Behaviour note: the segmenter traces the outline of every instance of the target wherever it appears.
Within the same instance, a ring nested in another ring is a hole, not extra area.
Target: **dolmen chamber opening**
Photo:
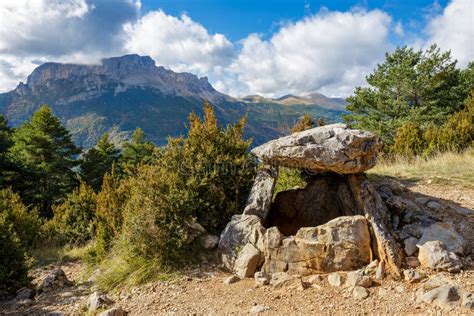
[[[260,271],[271,274],[281,272],[300,276],[321,273],[356,270],[376,259],[393,278],[399,278],[402,259],[402,252],[388,228],[389,214],[385,205],[364,172],[375,166],[377,154],[383,145],[380,138],[369,132],[352,129],[343,124],[334,124],[311,129],[273,140],[253,149],[251,153],[262,162],[252,188],[243,214],[233,216],[220,236],[219,248],[224,266],[240,277],[253,277],[256,271]],[[307,182],[306,186],[279,192],[274,197],[274,191],[280,167],[295,168],[301,171]]]

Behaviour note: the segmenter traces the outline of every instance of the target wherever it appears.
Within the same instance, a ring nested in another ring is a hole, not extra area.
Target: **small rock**
[[[343,278],[342,277],[339,273],[335,272],[328,275],[328,283],[332,286],[337,287],[341,286],[343,282]]]
[[[201,245],[206,249],[211,250],[217,247],[217,246],[219,242],[219,237],[214,235],[206,234],[208,235],[203,236],[201,240]]]
[[[256,272],[254,276],[255,282],[259,285],[268,285],[270,282],[271,276],[265,272],[263,271],[258,271],[260,272]]]
[[[434,304],[441,307],[452,307],[453,303],[459,300],[460,298],[458,291],[456,287],[451,285],[444,285],[434,289],[426,293],[422,297],[422,301],[429,304]]]
[[[307,279],[308,283],[314,284],[319,283],[320,283],[324,280],[323,279],[321,275],[312,275]]]
[[[415,199],[415,203],[416,203],[422,206],[426,205],[426,203],[430,200],[426,197],[419,197]]]
[[[409,267],[414,268],[419,267],[420,265],[420,263],[417,257],[406,257],[405,260],[406,263]]]
[[[99,316],[124,316],[128,315],[128,312],[119,307],[116,307],[109,309],[99,314]]]
[[[439,287],[445,285],[452,283],[453,282],[449,279],[441,275],[435,275],[431,277],[421,285],[423,289],[428,291]]]
[[[404,249],[407,256],[411,256],[417,252],[418,250],[417,245],[418,239],[417,239],[413,237],[410,237],[404,240]]]
[[[300,277],[292,276],[284,272],[276,272],[278,273],[273,273],[271,276],[270,285],[271,285],[275,288],[292,288],[300,290],[304,290],[306,288],[306,284],[302,281]]]
[[[377,268],[375,275],[375,278],[378,280],[383,280],[385,277],[385,267],[384,262],[381,261],[378,265]]]
[[[424,274],[419,272],[416,270],[413,269],[403,270],[405,282],[406,281],[407,281],[411,283],[417,283],[421,281],[421,280],[425,278],[425,276]]]
[[[440,209],[442,206],[441,204],[435,201],[430,201],[427,203],[427,207],[431,209],[436,210]]]
[[[451,272],[459,272],[462,266],[460,261],[458,257],[452,252],[448,252],[443,242],[439,241],[429,241],[420,246],[419,247],[419,252],[418,259],[422,267],[431,269],[436,270],[445,270]]]
[[[251,243],[247,243],[240,253],[234,265],[234,270],[237,276],[241,278],[252,277],[255,273],[261,257],[260,251],[254,246]]]
[[[106,295],[105,294],[101,294],[97,291],[94,291],[89,297],[86,304],[89,311],[94,311],[100,308],[103,308],[107,306],[111,305],[115,302]]]
[[[427,228],[423,230],[423,233],[417,245],[421,246],[429,241],[441,241],[449,252],[453,252],[457,254],[463,254],[467,247],[467,243],[465,239],[458,233],[454,225],[447,223],[441,222],[437,222],[432,224]]]
[[[348,273],[346,277],[345,286],[351,288],[357,286],[361,286],[365,288],[369,288],[372,284],[372,280],[369,276],[365,276],[359,271],[353,271]]]
[[[361,300],[367,298],[369,295],[369,291],[365,288],[361,286],[355,286],[352,292],[353,296],[356,300]]]
[[[406,288],[402,285],[400,285],[395,288],[397,292],[401,293],[402,294],[406,292]]]
[[[471,309],[474,309],[474,294],[466,291],[462,291],[461,296],[461,306],[464,307]]]
[[[364,269],[364,274],[367,275],[371,275],[375,273],[376,273],[376,269],[377,269],[379,264],[378,260],[372,260]]]
[[[15,300],[30,299],[34,296],[34,294],[33,290],[26,288],[21,288],[20,291],[19,289],[15,298]]]
[[[67,277],[65,273],[62,269],[58,268],[52,270],[43,280],[38,287],[38,293],[44,293],[54,291],[54,290],[62,288],[66,286],[71,286],[73,283]]]
[[[17,306],[19,308],[26,307],[30,306],[34,304],[34,301],[31,299],[22,299],[15,301],[15,306]]]
[[[224,280],[223,283],[229,285],[237,282],[240,281],[240,278],[234,275],[233,275],[229,277]]]
[[[256,305],[252,307],[249,312],[252,314],[257,314],[262,313],[271,309],[267,306],[263,305]]]

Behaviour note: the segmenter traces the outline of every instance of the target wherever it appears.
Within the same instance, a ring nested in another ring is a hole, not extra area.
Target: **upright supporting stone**
[[[375,238],[377,249],[374,249],[379,260],[384,262],[387,272],[396,279],[400,279],[401,275],[400,268],[402,263],[403,255],[401,250],[393,237],[390,233],[386,224],[388,212],[379,195],[373,186],[364,174],[349,175],[349,182],[353,195],[371,226],[371,231]]]
[[[278,175],[278,169],[269,165],[264,165],[257,174],[252,188],[245,208],[243,214],[246,215],[256,215],[264,222],[270,210],[273,195],[273,191]]]

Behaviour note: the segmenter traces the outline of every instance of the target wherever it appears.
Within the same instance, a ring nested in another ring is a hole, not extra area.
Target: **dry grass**
[[[368,172],[369,176],[376,177],[380,176],[387,177],[395,177],[413,181],[430,180],[434,183],[447,184],[459,184],[468,187],[474,187],[474,147],[461,153],[454,153],[450,152],[440,154],[430,159],[416,158],[412,159],[402,158],[398,158],[390,160],[382,160],[378,162],[377,166]]]
[[[55,264],[78,260],[82,259],[92,246],[90,243],[83,246],[45,246],[32,250],[31,253],[34,265],[41,267],[51,264]]]

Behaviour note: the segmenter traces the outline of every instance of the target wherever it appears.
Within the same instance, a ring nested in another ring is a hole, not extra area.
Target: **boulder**
[[[417,245],[418,241],[419,240],[413,237],[410,237],[404,240],[404,249],[407,256],[411,256],[417,252],[418,250]]]
[[[187,232],[187,238],[186,243],[190,243],[194,241],[198,236],[200,236],[206,232],[206,231],[202,225],[197,222],[185,222],[185,224]]]
[[[115,302],[106,295],[98,292],[99,291],[95,291],[88,297],[87,302],[87,309],[92,312],[98,310],[99,308],[103,308],[111,305]]]
[[[304,283],[300,277],[290,275],[284,272],[279,272],[271,275],[270,285],[274,287],[275,288],[284,288],[300,290],[304,290],[306,287],[305,283]]]
[[[360,271],[350,271],[352,272],[348,272],[346,276],[346,280],[344,285],[347,287],[352,288],[356,286],[361,286],[365,288],[371,287],[372,283],[372,279],[368,276],[364,276],[362,272]]]
[[[445,270],[451,272],[459,272],[462,266],[462,265],[458,257],[452,252],[448,252],[443,242],[439,241],[428,241],[419,247],[419,252],[418,259],[420,263],[421,267],[428,268],[435,270]]]
[[[347,216],[345,217],[339,217],[323,225],[315,227],[304,227],[299,230],[295,236],[291,236],[283,239],[280,246],[265,248],[265,256],[264,269],[267,273],[286,272],[290,274],[307,275],[318,273],[324,273],[345,270],[352,270],[360,268],[366,265],[370,262],[372,254],[371,249],[371,240],[366,219],[362,216]],[[279,240],[276,237],[272,240]],[[278,245],[277,241],[274,245]]]
[[[234,263],[237,258],[239,253],[248,242],[253,245],[263,253],[264,247],[264,239],[265,229],[262,225],[259,217],[255,215],[234,215],[221,234],[218,247],[221,253],[223,263],[226,268],[230,270],[234,269]]]
[[[369,132],[350,129],[345,124],[333,124],[311,129],[273,140],[255,148],[251,152],[261,160],[267,164],[298,168],[319,172],[323,172],[332,171],[340,174],[361,173],[375,166],[377,153],[382,148],[382,143],[379,137]]]
[[[339,273],[335,272],[328,275],[328,282],[331,286],[338,287],[342,285],[343,281],[343,277]]]
[[[243,213],[245,215],[256,215],[264,222],[269,212],[273,196],[273,191],[278,175],[278,170],[271,166],[266,165],[259,170],[256,176],[249,196],[247,202],[246,206]]]
[[[32,299],[34,295],[34,291],[30,289],[26,288],[21,288],[21,289],[17,291],[17,296],[16,294],[15,300]]]
[[[228,277],[225,279],[224,279],[223,283],[227,285],[229,285],[240,281],[240,278],[234,275],[233,275],[229,277]]]
[[[43,280],[39,285],[37,289],[38,293],[44,293],[56,290],[64,287],[73,285],[73,282],[70,281],[63,270],[59,268],[55,268],[57,269],[52,270]]]
[[[458,233],[453,225],[448,223],[440,222],[436,222],[424,230],[422,235],[420,239],[417,244],[422,245],[428,241],[437,241],[435,240],[442,241],[448,251],[453,252],[457,254],[463,254],[466,247],[467,247],[467,243],[463,237]]]
[[[260,261],[261,256],[260,251],[256,248],[250,243],[247,243],[239,254],[237,259],[234,265],[234,270],[237,276],[241,278],[253,277]]]

